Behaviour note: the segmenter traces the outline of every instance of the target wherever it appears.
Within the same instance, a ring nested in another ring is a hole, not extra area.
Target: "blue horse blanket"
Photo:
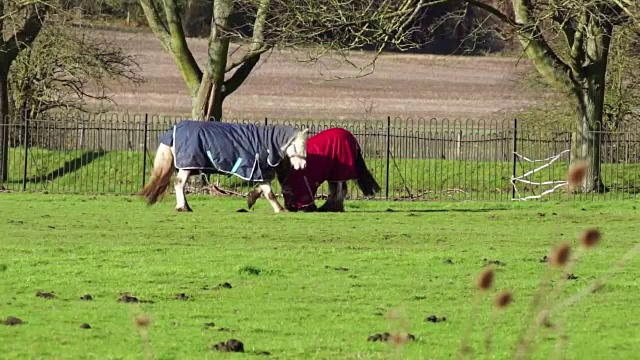
[[[188,169],[235,175],[246,181],[257,181],[272,180],[275,176],[275,168],[283,158],[285,153],[280,149],[297,135],[298,130],[290,126],[276,125],[257,126],[253,124],[237,124],[207,121],[197,121],[187,120],[179,123],[161,137],[161,143],[170,146],[174,145],[174,166],[178,169]]]

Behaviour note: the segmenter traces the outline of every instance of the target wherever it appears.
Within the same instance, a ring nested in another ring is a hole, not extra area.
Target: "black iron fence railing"
[[[282,123],[309,128],[312,135],[331,127],[343,127],[354,134],[362,147],[367,164],[382,188],[379,199],[435,200],[442,199],[471,200],[508,200],[539,196],[554,199],[570,197],[562,183],[566,175],[574,136],[573,129],[524,127],[515,120],[507,121],[396,119],[388,118],[382,121],[281,121],[269,119],[249,120],[222,120],[236,122],[250,122],[258,124]],[[0,187],[14,191],[44,191],[58,193],[138,193],[149,179],[157,146],[163,132],[182,119],[141,114],[76,118],[10,119],[7,124],[0,125]],[[636,197],[640,186],[640,130],[626,128],[613,131],[597,130],[592,135],[598,141],[601,163],[601,180],[608,191],[602,193],[573,194],[571,198],[623,199]],[[243,194],[250,190],[251,186],[237,178],[220,175],[210,177],[220,188]],[[363,197],[356,185],[350,183],[349,198],[354,199]],[[319,197],[326,196],[327,190],[325,183],[319,191]],[[278,183],[274,182],[275,192],[281,191]]]

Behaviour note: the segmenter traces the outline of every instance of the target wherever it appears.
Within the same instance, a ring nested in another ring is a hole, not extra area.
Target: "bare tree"
[[[8,140],[9,106],[9,71],[12,64],[20,53],[32,43],[41,31],[43,22],[49,11],[49,6],[41,1],[22,1],[0,0],[0,182],[6,181],[8,177]]]
[[[192,118],[197,119],[210,119],[221,120],[223,100],[239,88],[250,74],[264,53],[277,48],[287,48],[303,46],[317,50],[310,57],[315,58],[333,51],[344,53],[349,49],[360,48],[365,45],[374,45],[379,52],[386,45],[393,44],[398,47],[411,46],[408,40],[415,29],[413,22],[416,13],[427,4],[427,0],[376,0],[372,1],[348,0],[217,0],[213,2],[207,61],[203,70],[197,63],[187,44],[181,13],[176,0],[139,0],[152,31],[173,57],[181,73],[192,100]],[[242,46],[230,52],[231,39]],[[241,55],[232,57],[237,51]]]
[[[605,91],[604,110],[602,124],[603,130],[612,132],[625,129],[636,128],[640,127],[640,29],[635,29],[631,27],[624,27],[614,32],[607,67]],[[535,68],[516,77],[516,81],[519,85],[540,93],[548,92],[547,101],[518,113],[519,123],[528,124],[541,127],[551,127],[555,125],[570,126],[576,123],[574,105],[575,101],[568,97],[557,97],[555,91]]]
[[[614,31],[632,27],[639,22],[640,6],[636,0],[512,0],[498,1],[460,0],[469,5],[484,10],[503,25],[507,25],[508,30],[517,37],[526,55],[531,61],[535,68],[550,86],[562,92],[575,108],[576,129],[572,143],[571,156],[572,162],[579,160],[588,162],[590,170],[582,185],[582,190],[586,192],[602,192],[607,190],[601,179],[601,135],[599,131],[602,127],[605,104],[606,76]],[[503,10],[513,11],[513,15]]]
[[[10,72],[10,88],[15,111],[32,119],[47,111],[87,111],[87,99],[112,102],[108,89],[111,84],[125,85],[120,80],[139,85],[143,80],[139,72],[139,67],[132,56],[126,53],[120,45],[103,35],[85,33],[87,29],[55,24],[47,24],[31,47],[24,50],[17,58]]]
[[[116,44],[107,40],[102,40],[85,33],[86,29],[74,30],[66,24],[74,10],[69,0],[0,0],[0,183],[8,179],[8,165],[10,110],[13,108],[23,114],[34,116],[44,111],[63,108],[83,109],[87,98],[102,100],[110,100],[106,90],[112,80],[125,79],[137,83],[143,80],[137,72],[135,61]]]

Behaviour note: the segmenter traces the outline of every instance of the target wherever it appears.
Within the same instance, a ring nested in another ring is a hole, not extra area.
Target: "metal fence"
[[[572,137],[571,130],[560,127],[546,128],[526,127],[514,120],[506,121],[403,119],[390,117],[380,121],[280,121],[272,119],[232,119],[223,121],[262,124],[287,124],[300,128],[309,128],[311,136],[329,127],[343,127],[354,134],[362,147],[367,164],[383,190],[376,198],[396,200],[508,200],[539,195],[564,180],[568,166]],[[156,149],[162,134],[183,118],[146,115],[104,115],[70,118],[14,119],[9,124],[0,126],[0,137],[8,141],[8,166],[0,181],[1,188],[14,191],[43,191],[55,193],[108,193],[137,194],[149,178]],[[640,132],[634,129],[619,129],[615,131],[601,131],[602,178],[609,191],[603,194],[578,194],[570,198],[620,199],[635,197],[640,184]],[[220,187],[244,195],[252,186],[234,177],[217,175],[210,178]],[[543,195],[545,199],[569,198],[564,186],[554,192]],[[349,198],[354,199],[363,197],[353,182],[349,190]],[[327,196],[325,183],[318,192],[320,198]],[[274,181],[275,192],[279,193],[281,187]]]

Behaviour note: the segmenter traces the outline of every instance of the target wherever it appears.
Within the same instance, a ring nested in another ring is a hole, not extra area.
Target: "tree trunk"
[[[205,72],[200,89],[196,95],[192,99],[192,119],[196,120],[221,121],[223,104],[225,97],[223,91],[224,84],[222,82],[216,87]]]
[[[590,77],[584,84],[578,94],[577,123],[571,154],[571,162],[580,161],[584,161],[588,164],[589,168],[587,175],[583,181],[582,188],[582,192],[594,192],[599,193],[609,191],[602,182],[601,173],[601,162],[602,120],[604,103],[605,87],[605,79],[606,65],[600,69],[594,69]]]
[[[213,17],[211,23],[211,29],[208,46],[208,58],[199,88],[197,93],[192,99],[192,115],[194,119],[201,120],[206,120],[221,121],[223,102],[226,96],[225,86],[225,79],[227,60],[229,52],[230,38],[229,34],[225,32],[228,27],[230,17],[233,10],[233,0],[221,0],[214,2],[213,10]]]
[[[584,192],[593,192],[600,193],[608,190],[603,184],[601,176],[601,125],[597,120],[593,119],[594,112],[583,113],[578,110],[578,122],[577,127],[578,131],[574,133],[571,152],[571,162],[580,161],[584,161],[589,165],[589,170],[583,181],[581,190]]]
[[[602,124],[606,82],[606,74],[611,38],[613,31],[613,25],[594,18],[588,24],[586,32],[585,50],[589,64],[584,68],[585,76],[576,82],[580,85],[576,93],[578,106],[577,117],[577,132],[572,151],[572,162],[578,160],[586,161],[589,167],[587,174],[582,183],[582,191],[599,193],[609,191],[604,185],[601,176],[601,158]]]
[[[8,77],[8,70],[5,70],[5,66],[0,66],[0,142],[0,183],[5,183],[8,179],[8,174],[9,170],[8,165],[9,137],[9,110]]]

